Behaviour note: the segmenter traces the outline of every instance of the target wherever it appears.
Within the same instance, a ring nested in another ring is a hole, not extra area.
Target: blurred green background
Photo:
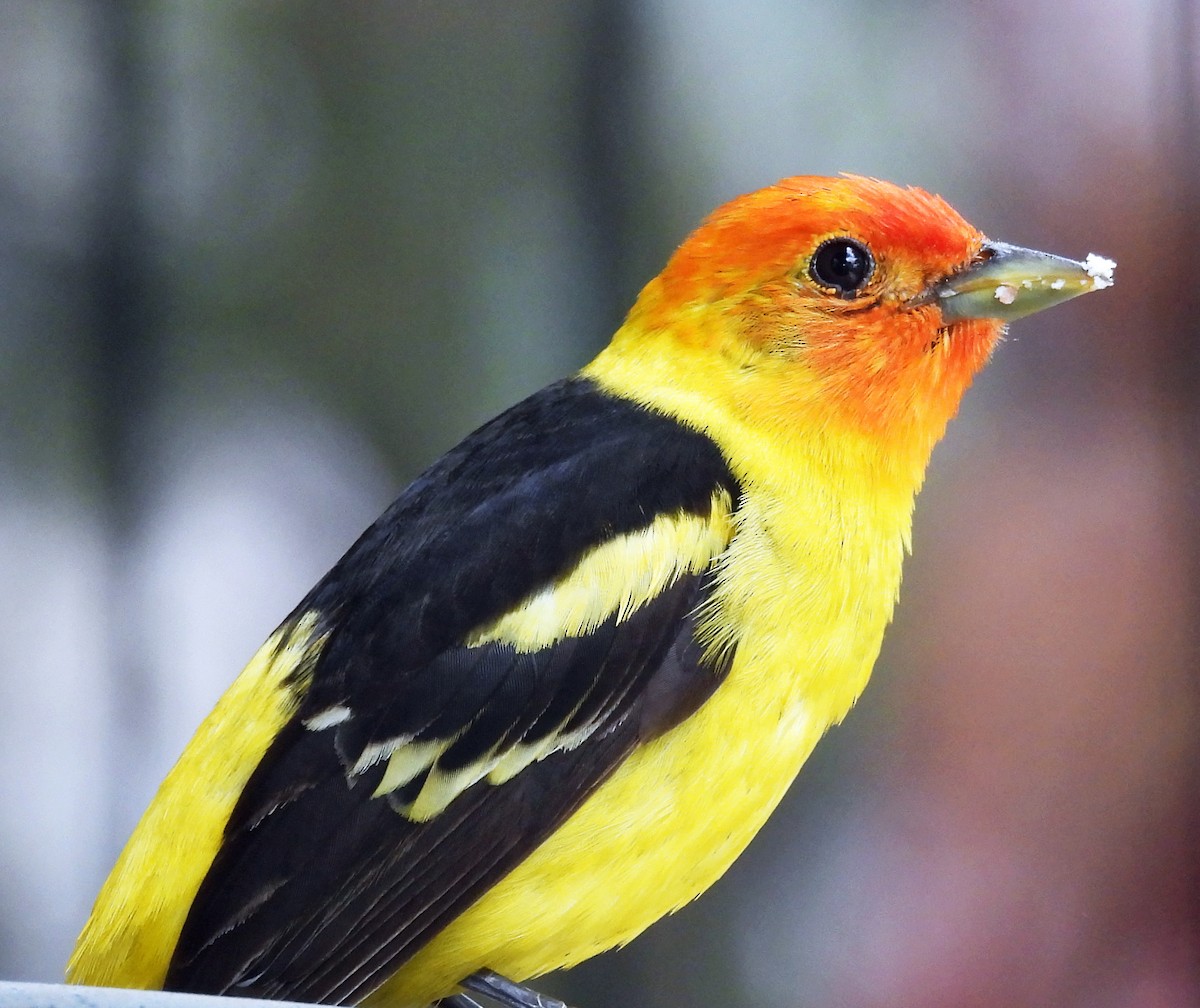
[[[100,882],[156,785],[216,697],[278,621],[411,477],[483,419],[590,358],[681,237],[716,203],[789,174],[855,171],[937,190],[992,237],[1079,257],[1092,250],[1119,260],[1117,288],[1018,324],[939,448],[920,505],[902,605],[870,690],[845,725],[833,731],[763,835],[711,894],[634,943],[547,985],[584,1006],[1167,1006],[1200,1004],[1200,886],[1197,879],[1198,348],[1195,232],[1199,221],[1196,7],[1188,1],[922,2],[422,2],[4,0],[0,13],[0,712],[0,978],[56,980]]]

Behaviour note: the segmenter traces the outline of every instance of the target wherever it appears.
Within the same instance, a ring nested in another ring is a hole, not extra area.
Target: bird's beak
[[[1093,290],[1105,289],[1113,284],[1114,261],[1090,253],[1082,262],[999,242],[986,242],[976,260],[956,273],[934,284],[909,303],[913,306],[938,303],[946,323],[967,319],[998,319],[1008,321],[1023,317]]]

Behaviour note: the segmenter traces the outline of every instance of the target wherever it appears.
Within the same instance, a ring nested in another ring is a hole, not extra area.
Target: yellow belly
[[[368,1003],[418,1006],[456,989],[455,982],[481,967],[491,968],[513,979],[524,979],[578,963],[601,951],[629,941],[656,920],[693,899],[724,873],[774,808],[820,734],[810,730],[801,711],[763,736],[730,744],[700,745],[695,736],[721,730],[713,718],[730,703],[715,703],[711,716],[686,724],[636,754],[555,835],[407,963]]]
[[[392,1008],[423,1004],[454,991],[456,981],[483,967],[520,981],[575,964],[606,949],[626,943],[659,918],[690,902],[723,874],[765,822],[825,730],[844,715],[864,687],[889,618],[899,576],[899,545],[865,599],[861,580],[848,592],[826,589],[804,599],[782,591],[764,606],[760,564],[744,563],[745,592],[732,585],[730,605],[743,595],[757,605],[742,612],[744,633],[730,676],[694,716],[634,754],[553,836],[404,965],[367,1003]],[[742,539],[759,549],[762,541]]]

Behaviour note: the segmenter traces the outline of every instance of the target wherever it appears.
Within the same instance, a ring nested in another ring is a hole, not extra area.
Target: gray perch
[[[257,999],[234,999],[217,996],[158,991],[150,991],[77,986],[64,984],[47,984],[0,981],[0,1008],[235,1008],[301,1008],[294,1002],[265,1001]]]

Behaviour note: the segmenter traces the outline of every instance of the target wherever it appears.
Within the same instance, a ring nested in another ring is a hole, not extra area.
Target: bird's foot
[[[479,970],[461,981],[461,986],[472,992],[483,995],[509,1008],[569,1008],[563,1001],[542,994],[530,988],[514,982],[490,970]],[[475,1001],[464,994],[442,999],[440,1004],[446,1008],[480,1008]]]

